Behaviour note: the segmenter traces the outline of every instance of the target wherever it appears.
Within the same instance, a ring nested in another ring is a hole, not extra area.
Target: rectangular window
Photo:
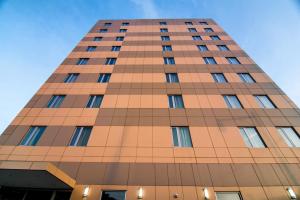
[[[213,40],[220,40],[219,36],[215,35],[209,37]]]
[[[167,22],[163,21],[164,22],[159,22],[160,25],[167,25]]]
[[[172,46],[170,45],[163,45],[162,47],[163,51],[172,51]]]
[[[115,58],[106,58],[105,66],[106,65],[114,65],[115,64],[117,59]]]
[[[101,33],[105,33],[109,30],[105,29],[100,29],[99,32]]]
[[[229,64],[240,64],[239,60],[235,57],[226,57],[227,60]]]
[[[120,25],[123,26],[129,26],[129,22],[124,22]]]
[[[112,46],[111,51],[120,51],[121,47],[122,46]]]
[[[254,96],[256,100],[262,109],[263,108],[267,108],[269,109],[276,108],[276,106],[274,104],[267,95],[256,95]]]
[[[89,59],[90,58],[79,58],[76,64],[77,65],[86,65],[88,63]]]
[[[101,104],[103,97],[103,95],[91,95],[89,98],[88,102],[86,106],[86,108],[99,108]]]
[[[249,73],[238,73],[239,76],[241,80],[245,83],[255,83],[255,81]]]
[[[111,23],[105,23],[104,26],[109,27],[113,24]]]
[[[118,41],[123,41],[124,39],[124,37],[122,36],[117,36],[115,40]]]
[[[170,37],[168,36],[161,36],[161,40],[164,41],[170,41]]]
[[[229,108],[233,108],[234,109],[239,108],[243,108],[237,96],[235,95],[225,95],[223,96],[226,103]]]
[[[76,81],[79,75],[78,73],[69,73],[66,78],[65,77],[64,83],[72,83]]]
[[[191,32],[197,32],[196,28],[188,28],[188,31]]]
[[[184,108],[184,106],[183,99],[181,95],[168,95],[169,104],[169,108]]]
[[[214,58],[212,57],[203,57],[204,60],[206,64],[217,64]]]
[[[95,51],[97,47],[95,46],[88,46],[86,50],[86,51],[90,52]]]
[[[212,76],[216,83],[227,83],[228,82],[223,73],[212,73]]]
[[[120,29],[119,32],[127,32],[127,29]]]
[[[216,192],[216,200],[242,200],[242,196],[241,196],[240,192]]]
[[[101,200],[125,200],[126,196],[126,191],[108,190],[110,191],[102,191]]]
[[[47,108],[58,108],[61,104],[63,101],[65,97],[65,95],[53,95],[49,101],[47,105]]]
[[[162,28],[161,27],[160,32],[168,32],[168,29],[166,28]]]
[[[195,42],[196,41],[202,40],[201,36],[192,36],[192,38]]]
[[[103,37],[94,37],[93,41],[102,41]]]
[[[179,81],[179,79],[177,73],[166,73],[166,79],[168,83],[178,83]]]
[[[174,65],[175,63],[175,61],[173,57],[164,57],[164,64],[169,65]]]
[[[193,23],[191,22],[185,22],[185,25],[193,25]]]
[[[240,130],[240,132],[244,141],[247,146],[247,147],[252,148],[265,148],[266,146],[260,135],[256,129],[257,128],[251,127],[241,127]]]
[[[290,127],[277,127],[277,129],[279,133],[289,147],[300,147],[300,137],[298,133],[296,132],[294,128]]]
[[[93,127],[89,127],[79,126],[81,127],[76,127],[75,131],[72,138],[69,146],[86,146],[88,142],[92,128]]]
[[[206,22],[199,22],[200,25],[208,25],[208,23]]]
[[[105,83],[109,82],[109,80],[111,76],[111,74],[109,73],[102,73],[99,75],[98,82],[99,83]]]
[[[204,30],[207,34],[208,33],[214,32],[212,28],[204,28]]]
[[[208,49],[206,45],[197,45],[198,50],[202,52],[208,51]]]
[[[173,143],[174,147],[192,147],[191,136],[190,137],[190,132],[188,127],[172,127],[172,129]]]
[[[225,45],[217,45],[218,49],[221,51],[229,51],[229,48]]]
[[[46,126],[31,126],[29,130],[27,131],[26,135],[25,135],[20,143],[20,145],[29,146],[35,146],[39,140],[46,128]]]

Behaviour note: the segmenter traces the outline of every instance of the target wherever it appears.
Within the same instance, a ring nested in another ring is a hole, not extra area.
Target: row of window
[[[228,81],[223,73],[211,73],[211,74],[213,78],[216,83],[228,83]],[[252,76],[248,73],[237,73],[240,78],[242,82],[247,83],[254,83],[256,82]],[[165,73],[166,81],[168,83],[179,83],[179,78],[177,73]],[[79,77],[79,73],[69,73],[66,78],[65,77],[64,83],[72,83],[76,82],[77,78]],[[110,73],[101,73],[97,81],[99,83],[105,83],[109,82],[111,75]]]
[[[108,22],[104,23],[105,28],[106,27],[108,27],[112,26],[112,23],[111,22]],[[122,22],[121,26],[128,26],[131,24],[128,22]],[[159,22],[159,25],[167,25],[167,22],[166,21],[163,21]],[[193,25],[193,22],[189,21],[185,22],[184,21],[185,25]],[[199,24],[202,25],[208,25],[208,23],[204,21],[200,21]]]
[[[255,127],[239,127],[240,134],[246,146],[250,148],[266,148],[267,146],[263,139]],[[177,126],[179,127],[171,127],[172,136],[173,140],[173,147],[192,147],[192,141],[189,129],[189,127]],[[88,142],[92,129],[92,127],[88,126],[78,126],[75,130],[71,139],[68,146],[86,146]],[[289,147],[300,147],[300,137],[293,127],[277,127],[278,133],[283,139]],[[45,130],[47,126],[32,126],[25,135],[19,145],[30,146],[35,146],[41,137]]]
[[[211,33],[215,31],[211,28],[204,28],[204,32],[209,33]],[[195,28],[188,28],[188,30],[187,28],[188,32],[192,32],[193,33],[197,32],[197,29]],[[164,33],[169,32],[167,28],[160,28],[160,32]]]
[[[230,64],[237,65],[241,64],[239,60],[235,57],[225,57],[229,65]],[[207,64],[217,64],[216,59],[215,61],[214,57],[202,57],[206,65]],[[169,65],[175,65],[175,61],[174,57],[164,57],[164,64]],[[88,64],[89,58],[79,58],[76,64],[77,65],[86,65]],[[105,65],[114,65],[116,63],[117,59],[118,58],[106,58],[105,63]]]
[[[269,109],[273,109],[277,107],[275,105],[267,95],[254,95],[254,97],[261,108]],[[228,108],[237,109],[242,109],[243,107],[241,103],[236,95],[223,95],[224,100]],[[184,102],[182,96],[183,95],[168,95],[169,108],[184,108]],[[89,99],[86,105],[86,108],[99,108],[103,99],[104,95],[90,95]],[[53,95],[50,99],[47,104],[47,108],[59,108],[63,101],[66,95]]]

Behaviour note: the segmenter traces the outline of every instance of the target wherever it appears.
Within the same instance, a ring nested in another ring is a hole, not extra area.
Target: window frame
[[[103,37],[94,37],[93,40],[94,41],[98,42],[103,40]]]
[[[173,51],[172,48],[172,46],[170,45],[162,45],[162,51],[165,52],[169,52]]]
[[[116,36],[115,41],[124,41],[124,36]]]
[[[168,35],[164,36],[161,36],[161,41],[171,41],[171,40],[170,36],[166,36]]]
[[[219,193],[235,193],[239,196],[239,200],[243,200],[243,197],[240,191],[215,191],[216,200],[220,200],[219,199],[217,195]]]
[[[69,145],[69,146],[76,147],[82,147],[87,146],[88,142],[90,138],[93,127],[91,126],[76,126],[76,127],[70,140]],[[78,144],[79,140],[80,141],[82,134],[83,134],[87,133],[83,131],[87,131],[87,130],[84,129],[88,129],[88,131],[87,135],[88,136],[83,135],[83,137],[88,137],[87,138],[87,140],[83,143]],[[77,134],[77,132],[79,128],[79,132]],[[74,142],[72,141],[75,140]]]
[[[92,52],[96,50],[97,48],[97,46],[87,46],[86,51],[87,52]]]
[[[225,94],[227,95],[222,95],[224,100],[226,104],[229,109],[242,109],[244,108],[237,95],[233,94]],[[235,98],[239,104],[238,108],[237,106],[236,108],[236,104],[231,104],[231,102],[229,98],[227,97],[235,97]]]
[[[276,128],[279,134],[285,142],[290,148],[299,148],[300,146],[300,136],[299,134],[294,127],[290,126],[280,126],[276,127]],[[294,135],[296,135],[293,137],[296,137],[298,141],[296,142],[290,137],[289,136],[286,131],[281,130],[283,129],[291,129]]]
[[[188,32],[193,33],[194,33],[198,32],[196,28],[188,28]]]
[[[238,59],[237,57],[225,57],[228,63],[228,64],[235,65],[240,65],[241,63]],[[233,61],[234,59],[234,63]]]
[[[217,35],[212,35],[210,36],[211,40],[216,41],[220,41],[222,39]]]
[[[212,65],[216,65],[217,63],[215,59],[213,58],[215,57],[203,57],[203,59],[205,63],[205,64]]]
[[[184,109],[185,107],[183,98],[181,94],[168,94],[168,99],[169,109]],[[180,103],[178,105],[178,101],[175,99],[178,98],[180,99]]]
[[[103,94],[92,94],[94,95],[90,95],[87,103],[85,107],[86,108],[99,108],[101,107],[104,96]],[[97,97],[100,97],[99,103],[97,103]]]
[[[102,29],[104,28],[100,29],[99,28],[99,33],[107,33],[108,31],[108,29]]]
[[[119,28],[119,33],[126,33],[127,31],[127,29],[121,28],[120,30]]]
[[[177,73],[165,73],[166,81],[168,83],[179,83],[179,78]],[[175,82],[174,80],[173,82],[174,78],[170,76],[175,75]]]
[[[108,83],[110,79],[111,75],[111,73],[100,73],[98,78],[97,83]],[[109,77],[106,77],[107,76]]]
[[[47,127],[48,126],[30,126],[26,133],[21,140],[18,145],[21,146],[38,146],[35,144],[37,144],[44,133]]]
[[[243,83],[248,83],[249,84],[256,83],[255,79],[252,77],[250,73],[237,73],[240,79]],[[251,82],[248,81],[244,76],[244,75],[248,75],[249,79],[250,77]]]
[[[127,192],[127,190],[101,190],[101,195],[100,200],[105,200],[101,198],[103,198],[103,193],[106,192],[124,192],[124,199],[121,200],[126,200]]]
[[[163,57],[164,61],[164,64],[167,65],[175,65],[176,64],[175,59],[174,57]]]
[[[105,65],[115,65],[117,61],[117,58],[115,57],[108,57],[110,58],[106,58]]]
[[[192,35],[192,40],[195,41],[202,41],[202,37],[199,35],[194,35],[193,37]],[[196,38],[197,38],[197,39],[196,40]]]
[[[243,140],[245,144],[248,148],[266,148],[268,147],[265,142],[261,135],[257,129],[256,127],[247,126],[245,127],[238,127]],[[249,137],[249,136],[245,130],[246,129],[251,129],[255,131],[255,133],[258,137],[259,141],[260,141],[262,146],[255,146],[254,142],[256,141],[252,139],[254,138],[253,136]],[[243,129],[243,134],[242,132]]]
[[[67,95],[58,95],[54,94],[56,95],[52,95],[47,104],[46,108],[59,108],[62,103],[64,100],[66,96]]]
[[[223,74],[225,73],[221,73],[219,72],[217,73],[211,73],[212,76],[215,82],[217,83],[228,83],[228,81],[225,75]],[[224,81],[224,82],[223,81],[219,81],[218,77],[216,76],[221,75]]]
[[[121,46],[112,46],[111,51],[115,52],[119,52],[121,50]]]
[[[188,126],[171,126],[172,137],[173,143],[173,147],[178,148],[193,148],[193,144],[191,134]],[[183,133],[182,131],[183,129],[187,131],[185,132],[189,135],[186,135],[188,140],[184,141],[184,137],[182,133]]]
[[[215,31],[211,28],[209,27],[208,27],[206,28],[204,28],[204,32],[207,33],[211,33]]]
[[[256,100],[257,103],[259,104],[260,108],[265,109],[277,109],[277,107],[274,103],[269,97],[268,95],[253,95]],[[265,105],[261,100],[259,97],[266,97],[266,98],[272,106],[273,107],[269,107],[265,106]]]
[[[200,52],[205,52],[210,50],[208,48],[207,45],[197,45],[197,47]],[[203,47],[204,47],[204,49],[200,48]]]
[[[65,77],[64,82],[65,83],[72,83],[76,82],[77,78],[79,77],[79,73],[67,73],[69,74]],[[76,78],[73,78],[74,77]]]
[[[168,29],[169,28],[160,28],[160,32],[162,33],[166,33],[169,32]]]
[[[89,61],[90,58],[79,58],[76,64],[77,65],[87,65]]]
[[[230,49],[226,46],[228,45],[215,45],[218,47],[219,51],[230,51]],[[223,49],[221,48],[226,47]]]

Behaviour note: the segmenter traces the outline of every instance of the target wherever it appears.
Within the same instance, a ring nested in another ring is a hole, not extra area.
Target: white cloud
[[[153,0],[129,0],[133,3],[138,7],[140,8],[143,14],[143,17],[146,18],[157,18],[159,17],[158,10]]]

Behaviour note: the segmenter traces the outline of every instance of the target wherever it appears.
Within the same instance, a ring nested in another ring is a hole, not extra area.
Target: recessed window
[[[110,73],[101,73],[99,76],[98,81],[96,82],[101,83],[105,83],[109,82],[111,75]]]
[[[204,30],[207,34],[208,33],[214,32],[212,28],[204,28]]]
[[[41,137],[44,132],[46,128],[46,126],[31,126],[29,130],[28,130],[26,134],[20,143],[20,145],[29,146],[35,146]]]
[[[188,127],[172,127],[172,129],[173,143],[174,147],[192,147],[191,136],[190,137],[190,132]]]
[[[120,51],[121,47],[122,46],[112,46],[111,52],[112,51]]]
[[[168,29],[166,28],[162,28],[161,27],[160,32],[168,32]]]
[[[185,22],[185,25],[193,25],[193,23],[191,22]]]
[[[104,26],[109,27],[113,24],[111,23],[105,23]]]
[[[229,109],[230,108],[236,109],[239,108],[243,108],[237,96],[235,95],[225,95],[223,96],[226,103]]]
[[[124,22],[120,25],[125,26],[129,26],[129,22]]]
[[[160,25],[167,25],[167,22],[163,21],[164,22],[159,22]]]
[[[69,73],[66,78],[65,77],[64,83],[72,83],[76,81],[79,75],[79,73]]]
[[[161,36],[161,40],[164,41],[170,41],[170,37],[168,36]]]
[[[101,200],[125,200],[126,195],[126,191],[118,191],[114,190],[111,190],[107,191],[102,191]]]
[[[219,200],[242,200],[242,196],[241,196],[240,192],[216,192],[216,199]]]
[[[212,76],[216,83],[227,83],[228,82],[223,73],[212,73]]]
[[[102,98],[103,100],[103,95],[91,95],[89,98],[88,102],[86,106],[86,108],[99,108],[101,106]]]
[[[117,36],[115,40],[118,41],[123,41],[124,39],[124,37],[122,36]]]
[[[188,28],[188,31],[191,32],[197,32],[196,28]]]
[[[196,41],[202,40],[201,36],[192,36],[192,38],[195,42]]]
[[[198,50],[202,52],[208,51],[208,49],[206,45],[197,45]]]
[[[213,40],[220,40],[219,36],[215,35],[209,37]]]
[[[181,95],[168,95],[169,104],[169,108],[184,108],[184,106],[183,99]]]
[[[117,59],[115,58],[106,58],[105,66],[106,65],[114,65],[115,64]]]
[[[175,63],[175,59],[172,57],[164,57],[164,64],[169,65],[174,65]]]
[[[177,73],[166,73],[166,79],[168,83],[178,83],[179,81],[179,79]]]
[[[105,29],[100,29],[99,32],[101,33],[105,33],[109,30]]]
[[[86,50],[86,51],[90,52],[95,51],[97,47],[95,46],[88,46]]]
[[[102,41],[103,37],[94,37],[93,41]]]
[[[203,57],[204,60],[206,64],[217,64],[214,58],[212,57]]]
[[[298,133],[296,132],[294,128],[290,127],[277,127],[277,129],[279,133],[289,147],[300,147],[300,137]]]
[[[225,45],[217,45],[218,49],[221,51],[229,51],[229,48]]]
[[[229,64],[235,64],[233,65],[241,64],[237,58],[235,57],[226,57],[227,60]]]
[[[77,65],[86,65],[88,63],[89,59],[90,58],[79,58],[76,64]]]
[[[208,23],[206,22],[199,22],[200,25],[208,25]]]
[[[238,75],[243,82],[246,83],[255,83],[255,81],[252,76],[248,73],[238,73]]]
[[[93,127],[89,127],[79,126],[81,127],[76,127],[76,128],[70,143],[70,146],[86,146],[88,142],[92,128]]]
[[[275,104],[273,103],[267,95],[254,95],[254,96],[256,100],[260,106],[261,108],[265,108],[270,109],[276,108]]]
[[[127,32],[127,29],[120,29],[119,32]]]
[[[257,128],[251,127],[240,127],[240,132],[244,141],[247,146],[247,147],[252,148],[265,148],[266,146],[263,140],[260,135],[256,129]]]
[[[49,101],[47,105],[47,108],[58,108],[61,104],[63,101],[65,97],[65,95],[53,95]]]
[[[163,45],[162,47],[163,51],[172,51],[172,46],[170,45]]]

